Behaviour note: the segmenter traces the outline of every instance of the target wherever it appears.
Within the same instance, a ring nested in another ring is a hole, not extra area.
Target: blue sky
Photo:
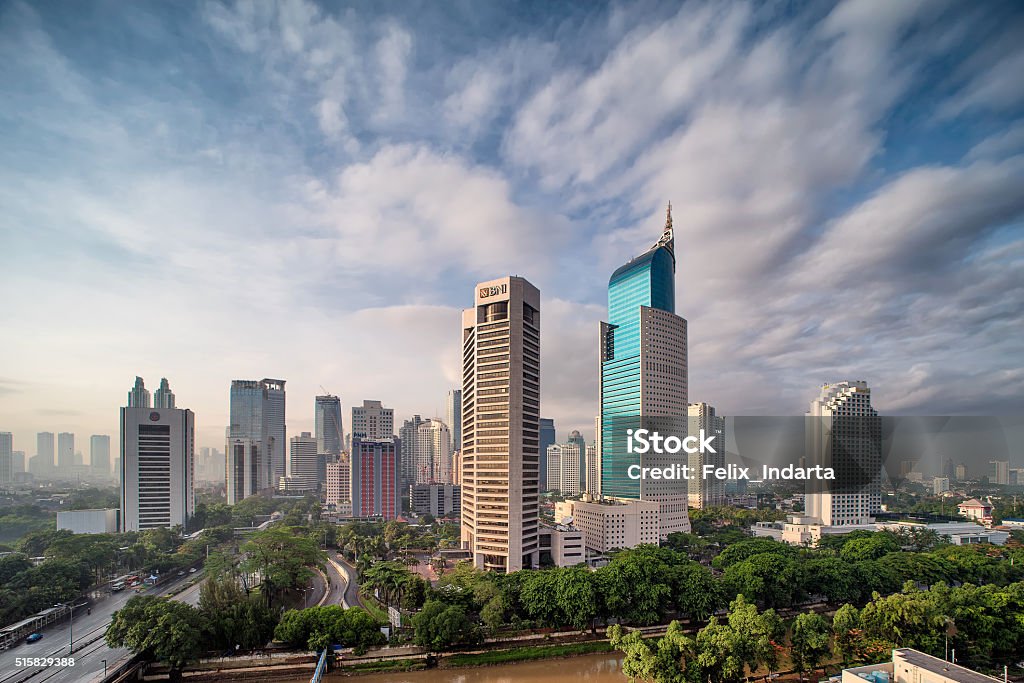
[[[15,447],[33,454],[36,430],[116,433],[117,410],[137,373],[153,385],[166,375],[184,405],[196,411],[200,445],[222,445],[230,379],[270,376],[289,381],[289,432],[312,428],[312,398],[322,384],[350,405],[372,397],[394,407],[399,418],[440,413],[445,391],[459,379],[459,315],[478,281],[514,272],[538,284],[543,296],[543,411],[564,431],[591,431],[597,404],[597,332],[611,270],[658,238],[667,200],[675,206],[678,311],[690,324],[690,399],[710,401],[726,414],[788,414],[803,411],[822,381],[868,379],[880,410],[892,413],[1021,413],[1024,408],[1024,268],[1024,11],[1014,2],[668,3],[314,3],[303,1],[272,3],[0,3],[0,249],[5,257],[0,287],[8,322],[0,339],[0,429],[15,431]]]

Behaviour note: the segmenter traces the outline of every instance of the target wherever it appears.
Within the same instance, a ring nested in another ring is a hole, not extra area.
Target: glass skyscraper
[[[340,397],[332,395],[320,395],[315,397],[315,435],[318,453],[337,456],[343,451],[343,434],[342,409]]]
[[[669,204],[663,235],[651,248],[614,271],[609,281],[608,293],[609,321],[601,325],[601,369],[600,382],[601,404],[600,464],[601,492],[603,496],[630,498],[649,498],[652,491],[642,490],[647,484],[627,476],[628,465],[639,463],[639,457],[628,453],[626,447],[626,429],[639,427],[641,418],[678,418],[684,420],[687,414],[687,378],[686,321],[675,314],[675,260],[671,208]]]

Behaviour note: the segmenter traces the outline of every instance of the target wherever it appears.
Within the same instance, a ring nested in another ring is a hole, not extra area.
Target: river
[[[349,681],[361,683],[559,683],[569,680],[586,681],[590,683],[625,683],[626,679],[621,673],[621,655],[605,653],[580,656],[474,668],[448,669],[436,669],[399,673],[370,674],[353,677],[328,674],[324,680],[332,682]]]

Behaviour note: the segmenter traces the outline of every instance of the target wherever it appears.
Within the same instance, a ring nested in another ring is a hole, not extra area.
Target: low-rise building
[[[117,533],[119,530],[120,510],[116,508],[112,509],[96,509],[61,511],[57,513],[57,529],[70,531],[77,534]]]
[[[990,504],[973,498],[958,504],[958,513],[968,519],[976,520],[982,523],[990,523],[992,520],[992,514],[993,506]]]
[[[570,524],[582,531],[585,547],[598,553],[605,553],[613,549],[623,549],[642,544],[658,544],[662,537],[662,504],[657,501],[609,498],[598,500],[585,496],[582,500],[571,500],[557,503],[555,517],[557,523]]]
[[[813,518],[794,515],[782,522],[758,522],[752,528],[753,536],[769,538],[793,545],[816,546],[822,536],[846,534],[856,531],[893,531],[923,529],[935,532],[954,545],[963,545],[983,543],[998,545],[1005,544],[1009,536],[1008,532],[985,527],[975,522],[947,522],[925,523],[910,521],[886,522],[874,522],[859,524],[830,526],[821,524]]]
[[[893,649],[891,661],[843,670],[840,677],[836,677],[843,683],[921,683],[999,683],[1001,679],[988,676],[939,658],[908,648]]]
[[[541,523],[539,530],[539,545],[542,565],[546,555],[554,565],[559,567],[572,566],[584,562],[586,558],[584,536],[583,532],[571,524],[560,524],[552,525]]]

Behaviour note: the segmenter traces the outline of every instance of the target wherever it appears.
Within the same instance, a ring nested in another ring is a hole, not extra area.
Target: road
[[[359,594],[358,584],[355,580],[356,572],[355,568],[340,556],[336,554],[332,557],[328,556],[328,566],[341,575],[345,586],[345,590],[342,605],[345,607],[362,606]],[[332,584],[336,581],[332,578]],[[338,586],[342,585],[339,581]]]
[[[0,683],[20,683],[27,680],[33,683],[71,683],[98,679],[104,668],[103,660],[110,669],[121,659],[131,655],[127,649],[110,649],[103,640],[103,635],[115,612],[136,594],[134,590],[128,589],[93,601],[90,612],[83,608],[75,610],[73,628],[75,652],[69,655],[70,633],[68,619],[42,629],[43,639],[31,644],[22,643],[0,653]],[[18,667],[17,658],[66,658],[74,656],[74,667]],[[173,598],[194,605],[198,603],[201,580],[192,586]],[[152,590],[141,593],[147,595],[163,595],[195,576],[188,575]]]
[[[328,595],[324,604],[333,605],[340,605],[346,608],[352,606],[346,599],[346,594],[348,583],[344,570],[334,557],[328,555],[328,560],[325,567],[325,570],[330,582]]]

